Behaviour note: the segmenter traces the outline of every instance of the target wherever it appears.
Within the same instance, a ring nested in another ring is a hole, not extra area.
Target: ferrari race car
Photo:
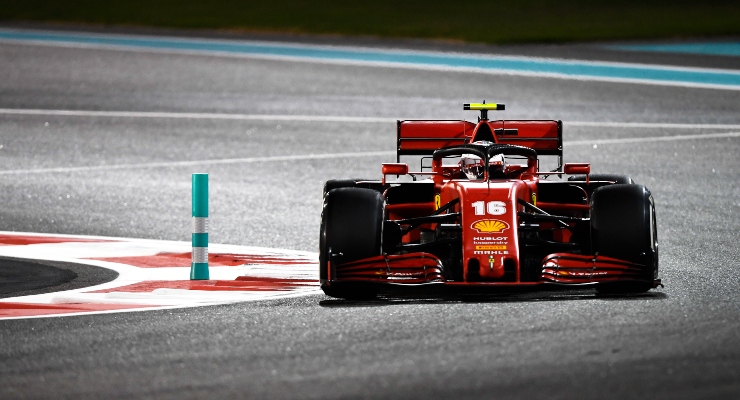
[[[479,110],[481,114],[477,123],[460,120],[406,120],[397,122],[397,162],[383,164],[381,180],[339,179],[325,182],[320,237],[320,281],[323,291],[330,296],[349,299],[368,299],[384,293],[415,289],[433,289],[494,293],[498,290],[548,288],[556,286],[593,287],[601,293],[639,293],[658,287],[658,246],[655,207],[651,192],[625,175],[590,174],[590,165],[585,163],[563,163],[562,122],[552,120],[488,120],[488,110],[504,110],[504,104],[483,103],[464,104],[465,110]],[[401,157],[411,158],[419,172],[410,172],[409,163],[401,163]],[[547,158],[554,168],[545,168]]]

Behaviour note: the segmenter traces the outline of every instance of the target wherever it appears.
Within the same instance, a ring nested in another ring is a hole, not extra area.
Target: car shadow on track
[[[594,291],[584,291],[566,291],[546,292],[493,294],[426,296],[411,295],[403,296],[380,296],[376,299],[368,300],[351,300],[332,298],[320,301],[319,305],[323,307],[371,307],[416,304],[439,304],[462,303],[518,303],[535,302],[599,300],[604,301],[624,301],[665,300],[669,298],[668,294],[664,292],[651,292],[635,294],[628,294],[610,295],[600,294]]]

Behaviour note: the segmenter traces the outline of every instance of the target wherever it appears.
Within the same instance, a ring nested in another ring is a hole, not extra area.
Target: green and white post
[[[208,259],[208,174],[204,173],[194,173],[192,176],[192,215],[193,219],[192,240],[192,259],[190,280],[209,280]]]

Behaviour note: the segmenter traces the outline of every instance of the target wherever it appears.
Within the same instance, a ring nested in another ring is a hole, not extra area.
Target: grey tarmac
[[[740,140],[737,129],[709,127],[624,126],[623,122],[740,125],[740,92],[452,72],[53,47],[1,43],[0,54],[0,108],[18,109],[337,116],[381,118],[375,122],[241,120],[0,114],[0,230],[184,240],[190,238],[190,173],[209,172],[211,185],[211,242],[317,251],[323,181],[333,178],[379,177],[381,162],[394,161],[395,124],[382,119],[475,119],[476,113],[462,111],[462,103],[485,100],[507,104],[497,118],[563,119],[566,161],[591,163],[593,172],[628,174],[651,189],[656,201],[660,246],[660,268],[665,288],[637,297],[599,297],[589,290],[466,299],[425,299],[348,302],[320,296],[165,311],[0,321],[0,396],[4,398],[338,398],[667,399],[732,398],[740,396],[740,279],[736,270],[740,251]],[[605,50],[591,46],[509,46],[501,53],[605,59]],[[710,67],[707,57],[628,53],[629,61]],[[609,126],[568,125],[568,121],[617,122]],[[739,69],[735,61],[714,60],[717,67]],[[42,173],[4,171],[58,169]],[[388,46],[431,46],[404,42]],[[225,159],[249,159],[243,162],[217,163]],[[674,135],[678,140],[653,140]]]

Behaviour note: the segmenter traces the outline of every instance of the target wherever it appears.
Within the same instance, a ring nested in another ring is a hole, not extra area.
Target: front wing
[[[397,285],[443,284],[473,286],[526,286],[549,285],[580,286],[619,282],[650,282],[654,288],[661,286],[661,279],[646,280],[642,274],[644,266],[639,264],[604,256],[580,255],[565,253],[553,253],[543,259],[541,276],[539,282],[513,282],[481,281],[471,282],[449,281],[445,278],[444,267],[440,259],[432,254],[423,252],[416,252],[400,255],[385,255],[368,258],[340,265],[335,268],[330,267],[331,282],[350,282]]]

